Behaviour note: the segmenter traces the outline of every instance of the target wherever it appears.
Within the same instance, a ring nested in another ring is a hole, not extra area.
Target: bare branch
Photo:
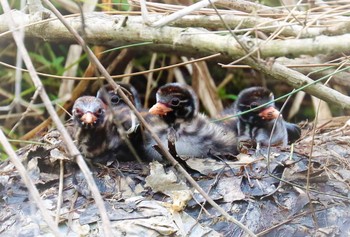
[[[115,46],[148,41],[158,42],[156,46],[148,46],[157,49],[167,49],[193,55],[194,51],[188,49],[195,46],[190,40],[185,45],[177,44],[177,40],[185,37],[192,36],[198,38],[203,38],[204,46],[200,47],[200,51],[205,51],[205,46],[218,39],[225,42],[219,50],[224,50],[228,43],[233,50],[234,57],[240,57],[242,53],[239,47],[239,45],[225,35],[218,35],[206,30],[189,28],[185,30],[179,27],[170,27],[166,26],[159,29],[145,25],[141,16],[129,16],[127,17],[119,15],[109,15],[95,12],[95,13],[85,13],[85,21],[87,33],[85,40],[91,44]],[[249,37],[241,37],[241,41],[252,47],[256,46],[260,47],[260,52],[263,57],[275,57],[288,55],[296,57],[300,55],[307,54],[311,55],[337,53],[343,52],[349,48],[350,44],[350,34],[345,34],[336,36],[320,36],[312,38],[302,39],[273,40],[266,43],[263,40],[253,39]],[[58,21],[54,19],[47,21],[34,23],[26,14],[16,11],[14,11],[16,22],[26,25],[25,32],[27,37],[36,37],[41,38],[47,41],[63,41],[74,42],[71,34],[68,34],[67,29]],[[303,33],[302,27],[294,26],[294,29],[284,23],[272,22],[266,26],[271,27],[268,33],[285,26],[286,35],[296,35],[301,33],[304,37],[308,36],[312,37],[321,34],[323,29],[309,29]],[[207,26],[203,23],[200,24],[198,22],[211,22],[215,28],[220,26],[220,19],[216,16],[187,16],[182,19],[176,25],[185,27],[194,26],[198,23],[200,26]],[[245,23],[247,27],[251,27],[260,21],[258,17],[255,22],[250,18],[223,16],[230,27]],[[81,16],[72,16],[67,18],[68,24],[77,30],[81,27]],[[0,15],[0,33],[4,33],[8,31],[7,22],[5,15]],[[153,15],[149,17],[151,21],[159,20],[160,15]],[[266,24],[269,22],[265,19]]]
[[[66,144],[70,154],[72,157],[76,157],[76,161],[85,177],[95,200],[96,204],[99,209],[104,228],[105,234],[107,236],[112,236],[110,224],[104,204],[104,203],[96,185],[92,176],[82,156],[62,123],[59,118],[44,88],[42,83],[35,70],[34,66],[32,62],[21,38],[17,31],[14,31],[14,24],[9,5],[5,0],[0,0],[6,14],[8,14],[8,18],[7,23],[9,24],[9,28],[12,30],[13,36],[19,51],[20,51],[27,68],[28,68],[31,78],[35,86],[39,92],[41,98],[47,110],[62,136],[63,139]]]
[[[168,16],[162,18],[158,21],[153,23],[152,27],[160,27],[168,24],[173,21],[175,21],[180,18],[196,10],[200,9],[209,5],[212,3],[216,2],[218,0],[210,0],[212,1],[207,0],[203,0],[182,9]]]
[[[118,44],[128,44],[148,41],[155,42],[152,49],[157,50],[164,50],[179,51],[185,55],[198,55],[198,53],[206,55],[220,52],[230,58],[236,59],[242,57],[246,54],[232,37],[227,35],[220,35],[206,34],[207,30],[190,28],[185,30],[182,28],[165,26],[159,29],[145,25],[141,16],[129,16],[125,22],[125,16],[111,16],[101,13],[95,13],[91,14],[86,14],[85,25],[86,23],[86,42],[94,44],[104,44],[116,46]],[[321,36],[311,39],[274,40],[265,44],[260,40],[254,40],[248,37],[240,37],[241,42],[253,49],[259,46],[259,53],[264,57],[283,55],[316,54],[320,53],[327,54],[347,51],[350,47],[350,34],[331,37],[325,36]],[[66,28],[57,20],[52,21],[32,26],[26,28],[26,34],[32,36],[44,38],[46,40],[66,40],[73,41],[72,35],[68,33]],[[321,99],[344,108],[350,108],[350,102],[348,97],[322,85],[310,85],[305,91]],[[286,68],[278,64],[274,65],[281,70],[275,72],[267,67],[261,71],[275,78],[286,82],[296,88],[312,80],[297,72]],[[80,30],[80,17],[70,17],[66,19],[68,25],[72,27],[76,30]],[[249,64],[254,68],[260,70],[263,66],[256,64]]]
[[[286,10],[281,9],[277,9],[260,4],[253,2],[241,0],[220,0],[216,3],[219,5],[224,6],[231,9],[235,9],[243,12],[261,14],[270,14],[276,16],[274,17],[279,17],[282,15],[288,14],[290,13]],[[304,13],[303,13],[299,12],[300,14],[306,14]],[[296,15],[298,12],[296,12],[295,11]]]
[[[288,68],[278,63],[272,63],[272,65],[268,65],[264,62],[257,63],[250,59],[247,59],[246,62],[251,66],[274,78],[282,81],[287,83],[291,85],[295,88],[302,88],[306,92],[329,103],[335,104],[342,108],[350,108],[350,97],[343,94],[324,85],[320,83],[315,83],[315,81],[304,75],[294,70]]]
[[[57,226],[49,213],[45,207],[40,197],[40,195],[37,189],[27,173],[25,168],[16,154],[11,145],[8,141],[2,130],[0,128],[0,141],[4,149],[9,156],[12,163],[14,164],[33,199],[40,211],[49,227],[52,231],[55,236],[61,236]],[[9,24],[9,28],[13,28],[13,21],[12,17],[10,13],[10,6],[6,0],[1,0],[1,4],[4,12],[8,14],[9,22],[12,22]],[[13,35],[16,43],[21,42],[18,44],[22,43],[22,50],[24,47],[24,43],[23,45],[21,34],[18,32],[14,32]],[[23,59],[26,63],[29,56],[27,55],[23,55],[23,51],[21,50],[22,55]]]
[[[61,236],[57,226],[56,227],[55,223],[40,197],[40,195],[36,187],[30,178],[25,168],[16,154],[11,145],[8,141],[2,130],[0,128],[0,142],[4,148],[4,149],[9,156],[9,157],[11,161],[14,165],[19,173],[29,192],[31,196],[41,212],[42,216],[43,214],[44,219],[55,236]],[[4,0],[2,0],[3,3]]]

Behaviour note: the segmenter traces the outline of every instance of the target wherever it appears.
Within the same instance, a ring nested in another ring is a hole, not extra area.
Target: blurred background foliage
[[[39,98],[33,98],[35,90],[28,73],[18,71],[16,80],[16,70],[0,63],[0,121],[1,127],[9,138],[13,139],[13,145],[17,148],[24,144],[21,138],[49,117]],[[242,89],[253,86],[265,86],[274,91],[276,98],[290,92],[294,89],[284,83],[268,78],[261,73],[252,69],[225,69],[218,65],[218,61],[214,59],[205,62],[216,87],[216,92],[225,107],[230,106],[235,100],[237,95]],[[142,45],[135,45],[126,49],[111,50],[105,53],[100,53],[110,48],[96,46],[92,47],[106,68],[110,68],[111,76],[130,72],[137,72],[183,62],[183,58],[177,55],[158,53],[143,50]],[[85,54],[80,54],[74,62],[66,65],[70,45],[63,42],[44,42],[40,40],[25,39],[25,43],[37,71],[43,73],[64,77],[68,70],[77,65],[77,69],[72,76],[78,77],[95,76],[97,74],[89,72],[89,63]],[[137,88],[143,103],[148,107],[155,101],[155,92],[159,86],[167,82],[176,81],[184,81],[189,84],[193,83],[190,66],[180,66],[175,70],[171,69],[153,73],[150,79],[149,74],[123,78],[123,82],[129,82]],[[48,76],[40,76],[42,81],[53,103],[62,106],[68,102],[72,102],[72,94],[76,92],[72,89],[79,85],[79,80],[69,81],[73,86],[69,87],[65,84],[68,80],[55,78]],[[16,47],[13,40],[0,39],[0,62],[25,68],[24,64],[18,64]],[[316,114],[310,96],[306,96],[301,102],[299,112],[289,120],[297,122],[313,119]],[[129,5],[127,0],[103,0],[98,2],[95,11],[126,11],[135,10]],[[83,94],[94,94],[104,81],[85,81],[83,85],[76,96]],[[53,1],[59,10],[65,14],[71,14],[70,9],[66,3],[71,1],[59,0],[61,1]],[[168,0],[163,3],[188,5],[193,2],[189,0]],[[347,115],[345,111],[329,106],[333,116]],[[291,98],[283,112],[285,118],[287,118],[294,97]],[[20,9],[20,1],[10,0],[11,8]],[[34,140],[49,128],[37,132],[30,140]],[[275,6],[282,3],[276,1],[267,3],[264,0],[264,4]],[[70,114],[66,114],[62,119],[68,119]],[[284,101],[280,101],[277,106],[281,107]],[[5,158],[4,153],[0,151],[1,157]],[[79,4],[83,5],[85,1],[80,1]],[[4,13],[0,7],[0,14]],[[114,62],[117,66],[111,66]],[[119,61],[115,59],[120,57]],[[30,109],[27,108],[31,104]]]

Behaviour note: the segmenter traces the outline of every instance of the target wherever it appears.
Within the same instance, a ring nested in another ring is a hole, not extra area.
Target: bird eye
[[[83,113],[83,111],[81,109],[77,108],[76,108],[74,112],[76,115],[82,115]]]
[[[114,104],[118,104],[120,100],[119,96],[115,95],[111,96],[111,103]]]
[[[170,103],[172,106],[178,106],[180,103],[180,99],[178,98],[173,98]]]
[[[96,112],[97,115],[101,115],[103,111],[100,107]]]
[[[250,105],[251,110],[252,109],[257,107],[260,105],[256,102],[252,102]]]

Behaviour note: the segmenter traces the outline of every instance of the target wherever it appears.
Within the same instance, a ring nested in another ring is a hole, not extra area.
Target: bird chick
[[[156,126],[156,132],[162,140],[164,145],[167,146],[169,132],[174,133],[175,139],[175,146],[177,154],[181,156],[196,157],[207,157],[211,154],[237,154],[236,136],[232,131],[226,130],[222,127],[210,122],[206,116],[198,113],[199,109],[199,105],[197,97],[192,88],[186,85],[178,83],[169,83],[159,88],[156,95],[157,103],[149,110],[149,114],[158,115],[166,122],[160,126]],[[151,146],[155,144],[152,140],[148,143],[148,152],[156,157],[156,153]]]
[[[97,93],[96,97],[102,100],[112,111],[115,122],[121,124],[128,135],[136,131],[139,124],[138,120],[133,112],[122,98],[117,93],[111,85],[107,84],[100,88]],[[128,84],[122,83],[118,83],[121,87],[121,88],[128,98],[134,105],[138,110],[141,108],[141,103],[137,92],[133,86]]]
[[[275,129],[271,139],[271,145],[274,146],[278,145],[287,146],[289,133],[293,140],[300,137],[300,129],[297,125],[288,123],[284,121],[278,110],[277,110],[273,101],[274,97],[273,93],[268,89],[261,87],[251,87],[240,92],[236,101],[233,106],[233,110],[235,114],[239,114],[235,129],[238,136],[239,146],[248,144],[253,146],[254,142],[259,150],[260,145],[264,146],[268,146],[269,144],[270,137],[274,123],[276,122]],[[245,112],[258,107],[271,101],[271,103],[255,110],[249,112]]]
[[[134,114],[128,106],[117,93],[115,93],[111,86],[105,85],[97,93],[97,97],[89,96],[84,96],[77,99],[74,104],[72,113],[75,126],[75,137],[79,148],[86,158],[92,159],[93,163],[104,163],[108,161],[115,160],[123,161],[128,160],[134,160],[136,152],[131,151],[129,144],[143,145],[138,142],[140,139],[137,134],[138,122]],[[121,87],[133,102],[134,100],[133,95],[125,87]]]
[[[117,127],[118,133],[115,135],[118,135],[122,141],[121,145],[118,149],[119,156],[121,156],[120,153],[122,153],[123,160],[132,160],[136,159],[140,161],[143,154],[143,146],[144,136],[142,128],[135,114],[127,104],[121,97],[113,87],[109,85],[104,85],[97,93],[97,97],[104,101],[107,104],[113,115],[113,122]],[[136,90],[132,85],[123,83],[118,83],[125,94],[128,98],[139,111],[141,108],[141,103],[138,94]]]
[[[72,111],[72,117],[75,129],[75,133],[74,135],[78,145],[78,147],[86,158],[95,158],[103,156],[110,150],[112,140],[110,136],[114,131],[115,129],[109,121],[108,117],[111,117],[107,110],[107,105],[101,100],[93,96],[82,96],[76,100],[73,106]]]

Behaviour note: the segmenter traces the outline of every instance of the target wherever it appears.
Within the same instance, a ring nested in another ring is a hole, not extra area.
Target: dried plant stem
[[[285,82],[291,85],[295,88],[299,88],[295,91],[299,91],[301,89],[310,94],[325,101],[341,107],[342,108],[350,108],[350,97],[347,96],[339,92],[321,84],[316,82],[325,78],[320,78],[315,81],[304,75],[298,72],[288,68],[278,63],[274,63],[270,66],[265,60],[259,60],[259,62],[256,62],[250,59],[245,59],[246,63],[250,65],[254,68],[274,78]]]
[[[217,0],[203,0],[196,3],[182,9],[172,14],[162,18],[151,25],[154,27],[160,27],[168,24],[196,10],[198,10],[211,4],[211,2],[216,2]]]
[[[19,173],[29,192],[33,200],[33,201],[38,207],[45,220],[52,232],[55,236],[61,236],[61,235],[53,219],[47,209],[46,209],[44,204],[40,197],[40,195],[34,184],[30,178],[25,168],[18,157],[8,141],[2,130],[0,128],[0,142],[2,145],[6,153],[8,154],[11,161],[14,165]],[[2,5],[5,6],[4,5],[5,0],[1,0]],[[5,12],[7,10],[4,6]]]
[[[276,17],[280,17],[281,14],[286,15],[284,14],[289,14],[289,12],[285,10],[278,9],[270,7],[257,3],[248,1],[240,0],[219,0],[217,4],[231,9],[235,9],[244,12],[250,13],[265,14],[270,14],[275,16]],[[299,12],[300,16],[301,15],[305,13]]]
[[[159,29],[142,24],[142,18],[129,16],[126,25],[117,22],[125,22],[125,16],[112,16],[96,14],[86,14],[85,23],[90,32],[85,37],[86,41],[94,43],[111,42],[110,39],[113,38],[113,42],[125,43],[126,41],[133,42],[143,42],[147,41],[158,42],[152,47],[160,49],[160,45],[168,50],[174,50],[174,48],[185,55],[192,54],[210,54],[224,51],[226,56],[234,59],[246,55],[236,40],[229,36],[195,34],[206,32],[203,30],[190,28],[185,30],[192,35],[183,34],[184,30],[183,28],[165,26]],[[299,55],[300,53],[313,55],[316,53],[343,52],[349,48],[349,44],[350,34],[345,34],[341,36],[329,37],[325,36],[307,39],[295,39],[279,41],[272,41],[262,45],[260,41],[243,38],[239,41],[253,49],[256,45],[260,45],[261,56],[266,57],[270,55],[290,54],[296,56],[295,51]],[[306,84],[311,84],[304,89],[306,92],[319,98],[325,101],[344,108],[350,108],[350,98],[336,91],[321,84],[314,84],[311,79],[293,70],[291,70],[275,62],[272,65],[263,60],[258,61],[247,58],[244,62],[269,76],[287,83],[293,87],[298,88]],[[48,28],[55,30],[48,34],[40,35],[47,40],[61,38],[73,40],[66,28],[60,23],[56,21],[48,21]],[[72,25],[74,19],[74,26],[78,27],[77,18],[66,18],[67,25]],[[26,30],[26,34],[33,34],[35,28],[32,31]],[[107,37],[104,41],[103,37]]]
[[[312,68],[312,69],[316,67],[328,67],[339,66],[339,63],[313,63],[311,64],[296,64],[284,65],[285,67],[290,68]],[[222,65],[223,68],[252,68],[251,66],[247,65],[239,65],[235,64],[237,65]],[[348,63],[343,66],[350,66],[350,64]]]
[[[56,216],[55,220],[57,225],[59,224],[60,213],[61,205],[62,207],[63,195],[64,177],[64,161],[62,160],[60,160],[60,170],[59,183],[58,196],[57,201]]]
[[[63,139],[66,144],[70,154],[74,157],[76,157],[76,161],[83,173],[91,190],[93,196],[96,202],[96,204],[100,212],[101,218],[103,221],[102,225],[105,232],[103,233],[107,236],[112,236],[110,224],[105,206],[101,196],[90,172],[82,156],[77,148],[74,144],[72,139],[68,133],[64,126],[60,120],[54,108],[51,103],[50,99],[47,94],[40,79],[36,73],[34,66],[25,47],[23,42],[16,31],[13,31],[12,34],[18,48],[29,71],[32,80],[35,86],[39,92],[41,98],[47,110],[62,136]],[[1,3],[6,14],[8,14],[8,23],[10,29],[14,29],[14,21],[13,21],[10,8],[6,0],[1,0]]]
[[[149,98],[151,94],[153,88],[152,84],[154,84],[153,76],[153,72],[152,72],[147,75],[147,82],[146,86],[145,97],[144,108],[148,108],[149,106]],[[153,53],[151,59],[149,68],[152,70],[154,69],[157,57],[157,53]]]
[[[145,23],[146,24],[150,24],[151,22],[149,18],[149,14],[147,8],[146,1],[144,0],[140,0],[141,12],[141,14]]]
[[[166,70],[198,62],[208,60],[217,57],[221,56],[221,54],[220,53],[216,53],[211,55],[203,57],[202,57],[184,62],[166,66],[138,72],[111,76],[113,79],[117,79],[121,78],[134,76],[147,74],[149,73],[156,72],[164,70]],[[50,74],[37,72],[38,75],[47,77],[60,79],[63,80],[77,80],[81,81],[82,80],[93,80],[106,79],[103,77],[83,77],[61,76]],[[14,66],[0,61],[0,65],[6,66],[6,67],[14,69],[18,69],[17,67]],[[24,69],[19,69],[20,70],[24,72],[28,72],[28,70]]]
[[[39,90],[36,90],[27,107],[26,111],[22,113],[22,114],[19,120],[18,121],[13,127],[9,133],[9,137],[11,137],[11,135],[16,129],[20,124],[21,126],[21,124],[25,117],[27,117],[30,112],[31,112],[31,107],[34,103],[34,102],[37,98],[39,95]]]
[[[248,228],[231,216],[212,199],[197,183],[186,171],[183,167],[178,164],[178,163],[172,156],[167,149],[162,143],[158,136],[154,133],[151,127],[145,120],[125,94],[122,90],[118,84],[116,84],[107,71],[99,61],[93,53],[90,48],[88,48],[82,37],[72,28],[57,9],[47,0],[43,0],[44,3],[47,4],[52,11],[67,28],[73,35],[77,41],[82,46],[84,50],[87,54],[91,62],[95,64],[100,73],[105,77],[109,84],[111,84],[126,103],[132,110],[143,125],[145,129],[149,131],[152,137],[157,143],[160,149],[163,154],[177,169],[188,181],[207,201],[229,221],[234,223],[244,230],[247,234],[251,236],[255,236],[255,234],[251,231]]]
[[[290,217],[284,221],[281,222],[265,230],[258,233],[257,236],[267,236],[267,234],[273,230],[274,230],[279,227],[286,224],[287,223],[297,219],[298,218],[309,215],[312,212],[310,211],[306,211],[301,213],[300,213],[294,216]],[[329,206],[316,210],[316,212],[322,211],[330,208],[332,207]]]
[[[315,210],[310,193],[310,177],[312,173],[313,168],[312,165],[312,160],[314,145],[314,140],[316,132],[316,128],[317,126],[320,109],[321,103],[321,99],[318,104],[315,116],[314,123],[312,131],[311,142],[308,160],[308,165],[306,185],[306,193],[309,200],[310,206],[310,210],[312,214],[312,217],[314,224],[316,228],[319,228],[316,215],[315,214]],[[345,62],[339,66],[336,71],[342,68],[343,66],[347,61],[343,61]],[[332,78],[332,76],[331,75],[325,83],[326,86],[328,83]]]

